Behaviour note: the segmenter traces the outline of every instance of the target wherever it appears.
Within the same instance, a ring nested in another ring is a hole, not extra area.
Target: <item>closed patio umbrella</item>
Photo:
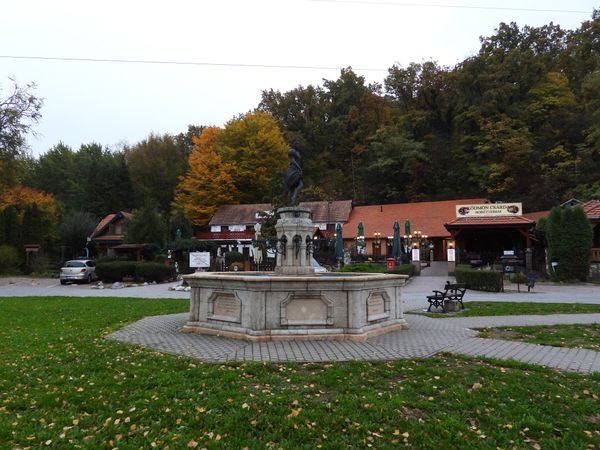
[[[341,224],[338,223],[336,226],[335,247],[335,255],[338,260],[342,260],[344,255],[343,248],[343,244],[342,229]]]
[[[400,257],[401,252],[400,245],[400,227],[398,222],[396,221],[393,226],[393,233],[392,252],[392,256],[396,259]]]
[[[358,225],[357,244],[357,248],[359,255],[363,250],[365,246],[364,235],[365,237],[364,231],[364,227],[361,221]]]

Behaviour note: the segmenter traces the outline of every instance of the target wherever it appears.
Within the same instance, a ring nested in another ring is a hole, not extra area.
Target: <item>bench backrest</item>
[[[462,283],[448,283],[448,281],[444,287],[445,290],[451,290],[466,289],[466,284]]]

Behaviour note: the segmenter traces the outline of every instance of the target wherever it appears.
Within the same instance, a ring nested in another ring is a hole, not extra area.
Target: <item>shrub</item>
[[[381,273],[386,271],[386,267],[380,264],[366,263],[356,263],[354,264],[349,264],[338,270],[340,272],[354,272],[375,273]]]
[[[122,281],[124,277],[135,277],[137,263],[133,261],[114,261],[112,262],[106,262],[98,263],[96,267],[96,273],[99,279],[106,282],[113,282]]]
[[[402,274],[410,276],[414,276],[415,272],[415,266],[412,264],[401,264],[390,270],[388,270],[388,273],[395,274]]]
[[[229,266],[233,263],[238,262],[243,262],[245,258],[243,254],[239,252],[235,251],[229,251],[231,252],[226,252],[224,256],[225,256],[226,265]]]
[[[109,256],[103,256],[105,257],[100,257],[95,259],[94,262],[95,260],[96,265],[104,263],[113,262],[117,261],[119,260],[115,257]]]
[[[502,290],[503,283],[502,282],[502,273],[495,271],[474,269],[469,266],[463,265],[458,265],[455,271],[455,275],[457,283],[465,283],[469,289],[487,291],[498,292]]]
[[[18,250],[14,247],[9,245],[0,245],[0,272],[16,271],[20,262]]]
[[[158,263],[150,262],[120,261],[116,261],[97,264],[96,273],[100,279],[106,282],[114,282],[121,281],[125,278],[132,278],[139,281],[155,282],[162,282],[166,280],[172,279],[176,276],[174,267]]]
[[[167,280],[174,279],[176,275],[175,270],[173,266],[152,262],[145,262],[141,263],[137,263],[135,278],[141,281],[152,282],[154,281],[159,282],[163,282]]]
[[[523,284],[527,283],[527,276],[524,274],[520,272],[513,274],[510,278],[511,282],[512,282],[516,284]]]

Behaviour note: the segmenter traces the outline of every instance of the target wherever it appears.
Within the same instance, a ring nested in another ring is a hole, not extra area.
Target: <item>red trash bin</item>
[[[394,258],[387,258],[387,269],[390,270],[396,267],[396,262]]]

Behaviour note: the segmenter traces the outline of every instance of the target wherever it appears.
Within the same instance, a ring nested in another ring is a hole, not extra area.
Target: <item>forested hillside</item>
[[[585,199],[600,196],[600,15],[596,13],[593,20],[584,23],[577,31],[567,31],[554,24],[536,28],[501,23],[495,35],[482,39],[479,53],[452,68],[442,67],[432,61],[390,68],[383,85],[369,85],[349,68],[342,71],[339,80],[325,80],[322,86],[299,87],[288,92],[264,91],[260,108],[273,114],[288,140],[299,138],[305,156],[308,195],[324,198],[353,198],[357,204],[396,202],[487,196],[493,200],[523,201],[527,210],[546,209],[573,195]]]
[[[78,211],[100,218],[107,213],[152,205],[165,219],[181,209],[195,225],[204,225],[220,202],[272,202],[282,198],[280,175],[287,165],[286,144],[298,138],[305,162],[304,200],[325,199],[351,199],[360,204],[484,197],[494,200],[521,201],[529,211],[549,208],[568,198],[600,198],[600,13],[595,11],[593,18],[571,32],[552,24],[537,28],[501,23],[493,36],[482,38],[479,52],[453,67],[442,67],[433,60],[391,67],[382,83],[369,84],[349,67],[341,71],[340,78],[283,92],[266,89],[256,110],[235,117],[222,128],[199,125],[177,135],[150,135],[140,142],[113,150],[91,142],[74,150],[60,143],[38,158],[30,158],[23,149],[25,133],[34,125],[11,129],[3,124],[0,154],[0,209],[12,205],[9,194],[22,186],[53,194],[61,218]],[[30,119],[37,119],[44,110],[29,86],[22,90],[22,99],[30,102]]]

